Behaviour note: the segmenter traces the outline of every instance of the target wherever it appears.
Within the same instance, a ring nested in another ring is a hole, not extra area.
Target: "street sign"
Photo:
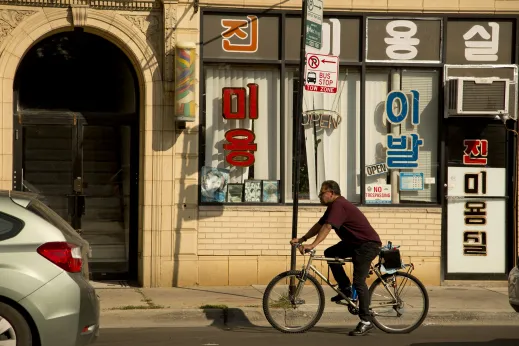
[[[317,49],[321,49],[322,41],[322,33],[323,11],[323,0],[306,0],[307,7],[306,24],[306,45]]]
[[[326,93],[336,93],[337,91],[339,64],[339,60],[338,56],[316,54],[314,53],[306,53],[305,80],[305,90]]]

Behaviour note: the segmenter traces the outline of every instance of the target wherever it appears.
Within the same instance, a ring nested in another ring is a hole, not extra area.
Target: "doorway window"
[[[136,80],[133,69],[129,60],[119,48],[110,42],[96,35],[80,31],[73,31],[56,34],[37,43],[24,57],[17,72],[14,84],[18,94],[18,109],[47,110],[62,110],[82,112],[105,112],[132,113],[136,111]],[[30,81],[30,83],[20,83],[23,81]]]

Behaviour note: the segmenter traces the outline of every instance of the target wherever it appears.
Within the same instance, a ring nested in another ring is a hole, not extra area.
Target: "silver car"
[[[508,280],[509,303],[516,312],[519,312],[519,258],[518,256],[516,264],[509,273]]]
[[[98,338],[99,322],[99,302],[95,291],[88,281],[88,262],[89,244],[64,220],[32,194],[0,190],[0,346],[80,346],[92,344]]]

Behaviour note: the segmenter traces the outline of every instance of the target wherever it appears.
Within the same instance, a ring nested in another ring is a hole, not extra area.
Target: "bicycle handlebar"
[[[299,248],[299,247],[303,245],[304,244],[300,243],[296,242],[297,243],[293,243],[292,246],[295,247]],[[309,253],[313,251],[316,251],[314,250],[305,249],[304,253]]]

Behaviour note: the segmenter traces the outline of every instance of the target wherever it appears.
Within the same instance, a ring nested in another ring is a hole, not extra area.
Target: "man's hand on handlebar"
[[[299,243],[300,244],[304,242],[302,241],[298,238],[292,238],[294,239],[290,240],[290,244],[293,245],[297,243]]]
[[[303,254],[309,252],[314,249],[314,246],[310,244],[306,245],[302,245],[302,243],[298,248],[301,254]]]
[[[297,238],[293,238],[290,242],[291,245],[297,245],[297,247],[300,253],[304,255],[306,253],[314,249],[314,246],[310,244],[306,245],[303,245],[301,241]]]

